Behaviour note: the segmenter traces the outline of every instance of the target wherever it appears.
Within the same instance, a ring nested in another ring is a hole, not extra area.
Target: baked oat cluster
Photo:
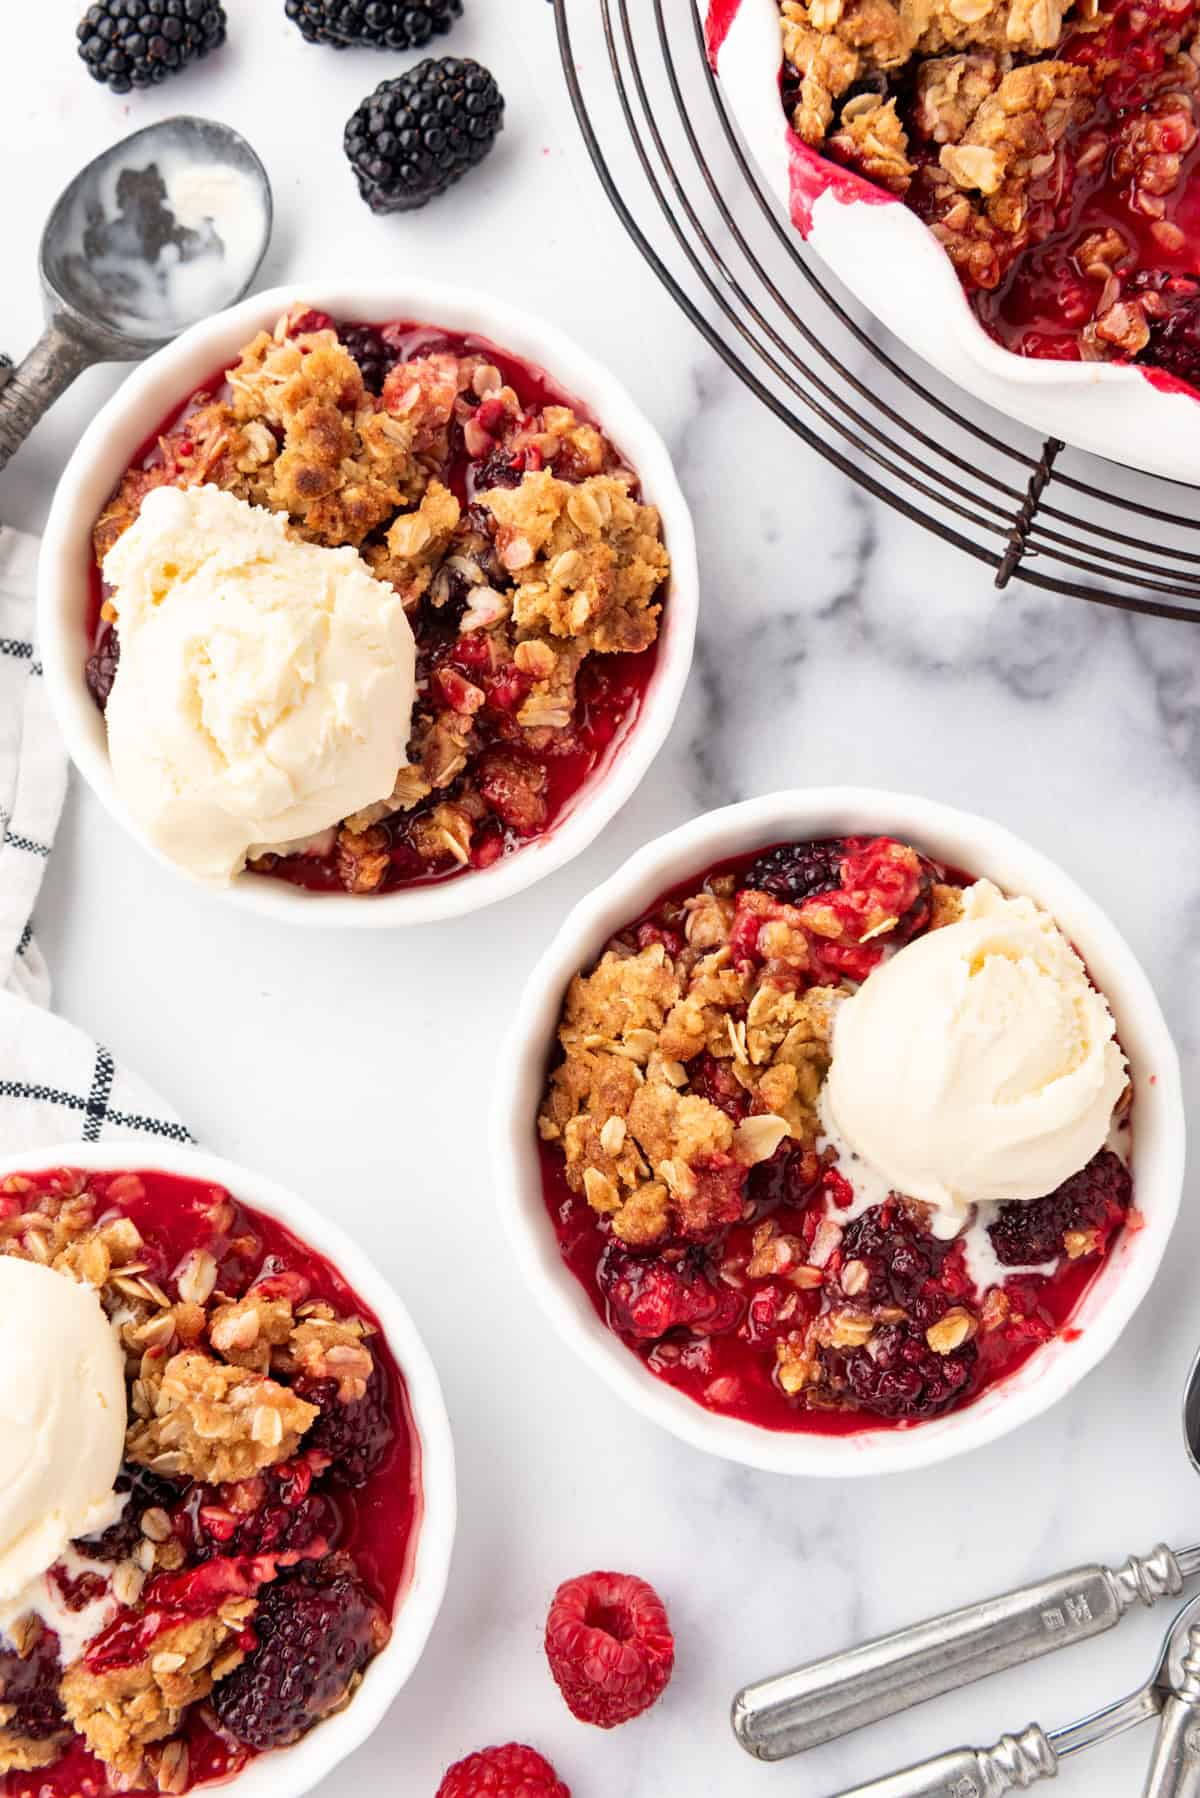
[[[145,462],[131,468],[95,524],[97,564],[136,517],[146,493],[162,484],[217,486],[251,504],[286,514],[292,534],[316,545],[353,547],[400,594],[418,642],[418,690],[408,757],[391,795],[349,818],[299,856],[263,856],[255,869],[362,894],[490,863],[548,827],[634,711],[656,639],[669,563],[657,510],[641,502],[635,476],[594,422],[551,394],[542,378],[481,346],[410,327],[339,326],[325,315],[296,307],[245,348],[218,391],[199,393]],[[106,703],[119,658],[119,621],[108,601],[88,678],[99,703]]]
[[[1200,27],[1191,0],[921,0],[780,0],[785,65],[784,98],[798,137],[902,198],[925,220],[950,256],[983,323],[1009,348],[1037,357],[1146,360],[1190,380],[1200,377],[1200,311],[1192,246],[1182,219],[1200,113]]]
[[[10,1177],[0,1184],[0,1253],[32,1259],[96,1289],[125,1351],[128,1409],[120,1519],[101,1535],[79,1540],[51,1571],[65,1613],[86,1626],[83,1650],[68,1658],[44,1613],[29,1612],[0,1643],[0,1773],[36,1770],[84,1750],[101,1764],[88,1789],[146,1787],[177,1793],[204,1779],[234,1772],[251,1753],[288,1744],[351,1699],[367,1663],[389,1639],[392,1592],[378,1589],[378,1562],[356,1560],[356,1508],[392,1504],[393,1553],[409,1528],[407,1451],[395,1373],[373,1323],[324,1297],[311,1260],[287,1254],[296,1244],[214,1187],[188,1189],[167,1176],[60,1174]],[[167,1189],[174,1217],[159,1229],[146,1188],[151,1178]],[[178,1259],[178,1220],[184,1203],[196,1242]]]
[[[1130,1213],[1131,1184],[1124,1162],[1107,1148],[1059,1191],[1035,1202],[990,1206],[989,1255],[1013,1276],[981,1287],[962,1238],[946,1240],[928,1206],[894,1193],[864,1204],[823,1131],[820,1103],[838,1008],[900,947],[956,921],[962,913],[962,880],[906,843],[880,837],[788,845],[722,869],[665,899],[612,940],[594,967],[574,977],[563,1006],[554,1065],[538,1116],[546,1199],[564,1256],[611,1327],[660,1375],[708,1406],[776,1428],[850,1427],[927,1418],[968,1399],[1054,1334]]]

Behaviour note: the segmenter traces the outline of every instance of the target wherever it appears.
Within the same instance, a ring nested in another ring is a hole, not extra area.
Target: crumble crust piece
[[[127,1434],[126,1458],[159,1472],[214,1484],[244,1479],[292,1456],[318,1412],[287,1387],[258,1372],[220,1362],[198,1351],[181,1351],[163,1364],[145,1364],[133,1400],[136,1417]]]

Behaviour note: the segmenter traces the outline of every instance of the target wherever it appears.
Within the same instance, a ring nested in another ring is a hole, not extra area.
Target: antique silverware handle
[[[1189,1647],[1183,1663],[1181,1682],[1164,1703],[1154,1752],[1144,1788],[1143,1798],[1200,1798],[1200,1626],[1194,1626],[1189,1633]]]
[[[48,324],[37,345],[17,367],[0,371],[0,470],[4,467],[42,417],[84,368],[99,359],[98,352],[56,321]]]
[[[991,1748],[956,1750],[842,1794],[839,1798],[1001,1798],[1009,1792],[1026,1790],[1040,1780],[1056,1776],[1059,1762],[1049,1741],[1038,1725],[1032,1725],[1019,1736],[1005,1736]]]
[[[733,1701],[732,1722],[737,1739],[748,1752],[761,1760],[778,1760],[838,1738],[925,1701],[1109,1630],[1139,1601],[1147,1605],[1180,1591],[1185,1577],[1200,1570],[1200,1559],[1192,1549],[1179,1557],[1161,1545],[1145,1558],[1134,1557],[1120,1569],[1088,1566],[939,1617],[744,1689]]]

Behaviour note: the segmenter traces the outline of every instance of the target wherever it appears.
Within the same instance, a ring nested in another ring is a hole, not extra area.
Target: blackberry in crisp
[[[446,190],[489,153],[502,127],[504,101],[492,74],[471,59],[446,58],[425,60],[408,73],[380,84],[358,107],[345,128],[344,146],[365,202],[377,213],[419,209]]]
[[[890,1201],[882,1206],[873,1206],[846,1226],[841,1243],[843,1289],[859,1304],[883,1306],[895,1304],[912,1314],[931,1283],[937,1280],[951,1246],[920,1227],[900,1205]],[[927,1323],[950,1302],[947,1298],[939,1305],[923,1307],[920,1322]],[[855,1267],[859,1280],[866,1276],[866,1286],[845,1279],[848,1267]]]
[[[1125,291],[1140,300],[1150,335],[1149,342],[1142,353],[1142,360],[1155,365],[1194,385],[1200,385],[1200,280],[1191,275],[1157,270],[1138,270]]]
[[[1080,1254],[1098,1251],[1127,1212],[1132,1198],[1132,1180],[1128,1169],[1113,1151],[1105,1149],[1051,1194],[1035,1201],[1003,1203],[988,1233],[998,1260],[1007,1267],[1032,1267],[1055,1261],[1067,1251],[1066,1235],[1076,1232],[1079,1239],[1075,1246]]]
[[[965,1395],[974,1373],[979,1354],[974,1342],[967,1341],[950,1353],[941,1354],[929,1347],[922,1333],[908,1324],[889,1324],[876,1331],[869,1345],[845,1355],[842,1371],[850,1392],[863,1408],[887,1419],[927,1419],[945,1411]],[[838,1351],[825,1351],[826,1358],[837,1361]]]
[[[120,639],[115,629],[109,628],[88,660],[85,667],[85,681],[88,691],[101,711],[105,710],[115,681],[120,659]]]
[[[840,869],[847,847],[843,839],[783,845],[767,852],[754,862],[745,876],[745,885],[767,893],[778,901],[795,905],[812,896],[836,889],[840,884]]]
[[[224,8],[214,0],[97,0],[84,14],[77,27],[78,52],[93,78],[106,84],[116,95],[155,85],[225,42],[227,21]]]
[[[340,1399],[337,1379],[298,1377],[293,1389],[308,1402],[317,1406],[320,1413],[305,1437],[306,1446],[329,1456],[333,1463],[329,1476],[338,1484],[359,1487],[384,1463],[394,1439],[387,1387],[380,1367],[375,1366],[361,1400]]]
[[[307,1562],[271,1582],[262,1592],[252,1623],[258,1645],[243,1662],[214,1687],[211,1702],[223,1726],[242,1743],[259,1750],[288,1746],[348,1699],[360,1671],[387,1641],[390,1631],[386,1618],[358,1580],[352,1560],[337,1554],[320,1563]]]
[[[45,1741],[68,1729],[59,1696],[60,1669],[55,1634],[44,1626],[40,1628],[22,1656],[10,1647],[0,1648],[0,1705],[3,1709],[6,1730],[16,1737],[38,1742]]]
[[[462,0],[286,0],[285,16],[297,25],[306,42],[338,48],[365,47],[394,51],[424,48],[435,35],[448,33],[454,20],[462,15]]]
[[[367,390],[377,396],[381,394],[387,375],[397,360],[395,352],[390,349],[381,331],[370,325],[340,326],[338,333],[341,343],[357,363]]]

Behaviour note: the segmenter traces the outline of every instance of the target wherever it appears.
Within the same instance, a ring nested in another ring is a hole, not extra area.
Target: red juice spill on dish
[[[741,7],[742,0],[710,0],[705,27],[705,44],[710,65],[715,73],[719,55],[731,27]]]

